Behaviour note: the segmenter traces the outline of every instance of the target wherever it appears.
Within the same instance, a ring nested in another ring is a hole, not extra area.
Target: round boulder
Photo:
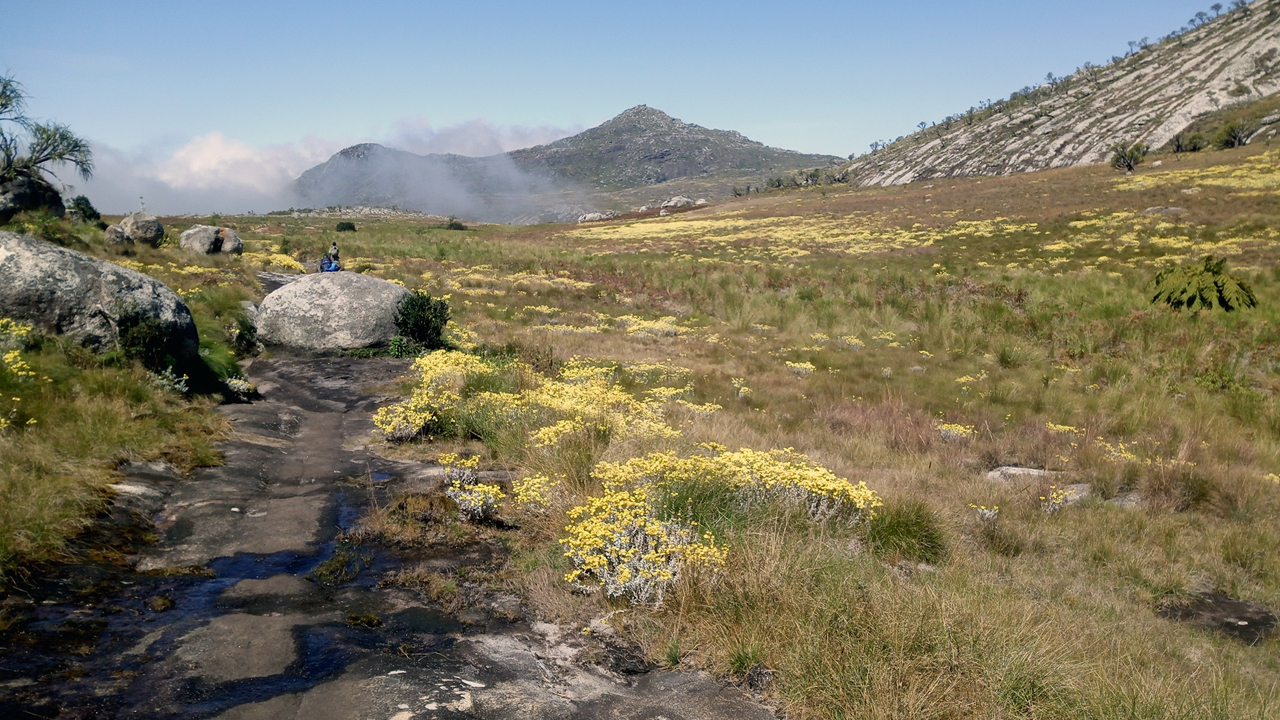
[[[60,218],[65,215],[65,208],[60,194],[52,185],[40,178],[19,177],[5,183],[0,183],[0,224],[8,223],[16,213],[28,210],[46,209],[55,216]]]
[[[121,225],[115,224],[107,227],[104,232],[104,238],[108,245],[120,245],[133,244],[133,240],[125,231]]]
[[[32,325],[45,333],[65,335],[97,352],[120,348],[122,332],[127,334],[126,342],[147,342],[147,350],[182,361],[198,358],[199,335],[189,310],[176,293],[154,278],[72,250],[56,246],[29,236],[0,231],[0,316]]]
[[[164,237],[164,228],[157,218],[144,211],[138,211],[122,219],[121,225],[126,234],[136,242],[148,244],[154,247],[158,247]]]
[[[266,296],[259,307],[256,322],[259,340],[265,344],[321,353],[385,345],[398,333],[394,318],[400,303],[409,293],[404,287],[378,278],[347,272],[336,272],[309,275],[285,285]]]
[[[228,228],[202,225],[197,224],[182,233],[179,242],[181,248],[206,254],[219,253],[229,253],[240,254],[243,249],[243,242],[236,232]]]

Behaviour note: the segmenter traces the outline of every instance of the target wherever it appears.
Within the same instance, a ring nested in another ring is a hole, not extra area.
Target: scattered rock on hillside
[[[337,272],[304,276],[268,294],[259,307],[256,322],[259,340],[265,344],[321,353],[385,345],[398,332],[394,320],[398,305],[409,293],[404,287],[381,279],[349,272]]]
[[[986,478],[991,481],[1004,482],[1014,480],[1025,481],[1029,480],[1052,479],[1066,474],[1058,471],[1050,471],[1041,469],[1009,466],[1001,466],[987,472]]]
[[[164,237],[164,228],[157,218],[144,211],[140,210],[124,218],[120,224],[124,231],[134,242],[147,244],[157,248]]]
[[[107,227],[104,232],[104,238],[108,245],[120,245],[133,244],[133,240],[120,224],[114,224]]]
[[[675,208],[688,206],[696,204],[696,201],[685,196],[675,196],[661,203],[660,208]]]
[[[182,233],[180,237],[180,247],[206,254],[219,253],[229,253],[240,254],[243,249],[243,242],[235,231],[225,227],[209,226],[196,224]]]
[[[579,224],[583,223],[601,221],[611,219],[618,217],[618,213],[611,211],[605,212],[593,212],[584,214],[578,217],[577,221]]]
[[[59,192],[46,181],[36,178],[19,177],[9,182],[0,184],[0,224],[6,224],[19,212],[44,208],[59,218],[65,216],[65,209]]]
[[[181,360],[195,359],[198,352],[198,334],[190,312],[179,296],[162,283],[141,273],[24,235],[0,231],[0,315],[33,325],[43,332],[65,335],[98,352],[119,348],[121,325],[127,328],[142,323],[155,323],[154,337],[163,339],[163,352]]]

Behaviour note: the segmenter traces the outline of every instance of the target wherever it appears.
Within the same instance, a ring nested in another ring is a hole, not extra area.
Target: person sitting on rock
[[[339,258],[339,250],[335,242],[327,252],[322,257],[319,263],[321,272],[335,272],[341,269]]]

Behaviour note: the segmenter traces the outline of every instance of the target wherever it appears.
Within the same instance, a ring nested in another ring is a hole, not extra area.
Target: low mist
[[[381,158],[358,182],[364,201],[338,197],[344,179],[330,172],[319,192],[300,197],[294,182],[300,175],[356,142],[350,139],[306,138],[298,142],[255,147],[215,132],[199,136],[173,151],[150,148],[128,151],[93,142],[96,170],[90,182],[68,182],[69,195],[85,194],[103,213],[120,214],[136,211],[143,203],[149,212],[166,215],[223,213],[234,214],[336,204],[395,205],[401,208],[478,220],[530,222],[548,199],[533,196],[560,191],[544,180],[522,173],[503,152],[549,142],[578,132],[576,128],[497,126],[480,119],[437,129],[418,116],[397,121],[379,144],[399,149],[396,160]],[[453,153],[449,160],[419,157],[427,153]]]

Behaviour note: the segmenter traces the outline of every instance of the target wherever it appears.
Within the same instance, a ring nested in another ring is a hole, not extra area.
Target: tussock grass
[[[86,353],[47,340],[41,348],[23,353],[35,376],[21,379],[0,371],[0,390],[15,426],[0,433],[0,570],[0,584],[43,562],[67,557],[71,540],[105,504],[109,491],[104,487],[115,479],[114,466],[128,459],[165,459],[184,471],[221,462],[214,446],[225,424],[206,400],[190,400],[156,387],[142,368],[103,366]]]

